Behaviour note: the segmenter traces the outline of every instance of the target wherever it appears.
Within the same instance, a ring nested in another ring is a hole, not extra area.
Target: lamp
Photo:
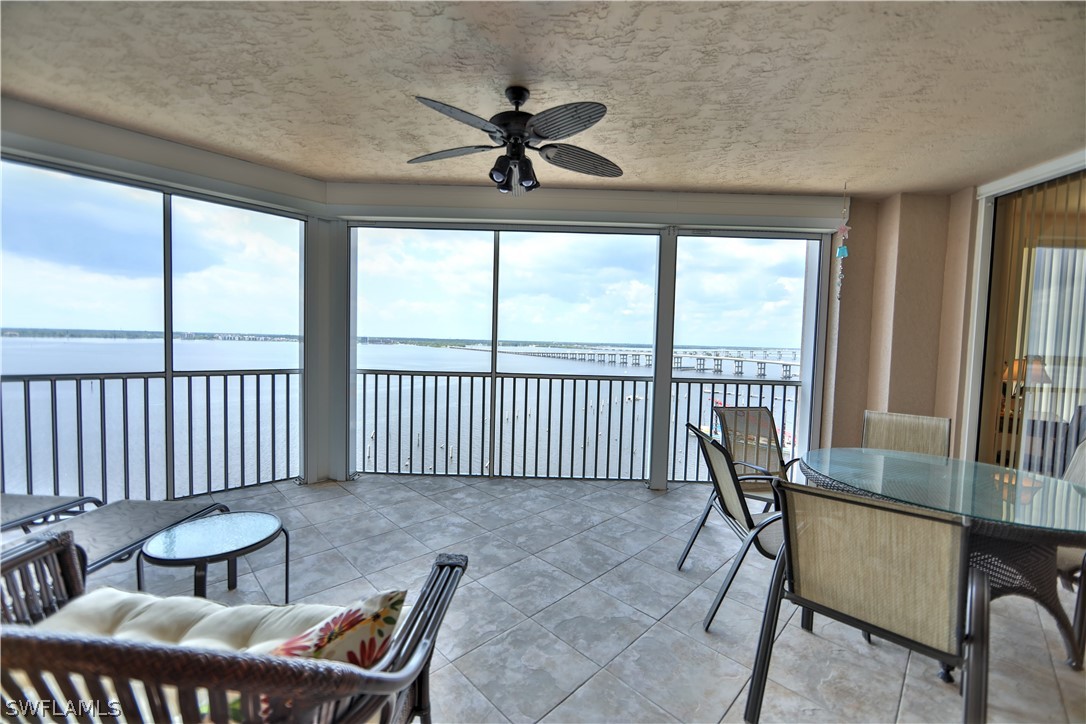
[[[505,181],[509,175],[511,160],[507,155],[499,156],[489,174],[490,179],[500,186]]]
[[[1042,357],[1037,354],[1023,358],[1016,358],[1004,368],[1002,379],[1004,383],[1013,382],[1014,386],[1012,390],[1011,398],[1017,398],[1027,386],[1052,383],[1052,379],[1048,374]]]
[[[530,191],[540,186],[540,185],[534,173],[532,162],[527,157],[523,157],[518,161],[519,171],[519,183],[526,191]]]

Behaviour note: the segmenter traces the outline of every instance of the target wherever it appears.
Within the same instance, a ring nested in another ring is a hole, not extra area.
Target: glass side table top
[[[979,462],[911,453],[863,448],[823,448],[809,451],[801,457],[801,469],[857,489],[909,504],[997,523],[1075,533],[1086,533],[1086,486],[1068,481],[1024,470],[1015,470]]]
[[[182,523],[159,533],[144,543],[143,554],[150,559],[162,561],[189,561],[210,560],[236,554],[249,548],[260,547],[275,538],[282,529],[281,520],[273,514],[258,512],[237,512],[214,515]]]

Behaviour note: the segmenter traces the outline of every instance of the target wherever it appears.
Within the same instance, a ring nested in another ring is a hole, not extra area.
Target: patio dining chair
[[[750,477],[761,477],[767,484],[774,478],[787,479],[789,469],[800,459],[795,458],[785,461],[777,430],[777,426],[772,411],[764,406],[733,407],[729,406],[713,406],[713,411],[721,424],[722,442],[731,454],[736,466],[740,469],[740,480],[747,478],[745,467],[756,472]]]
[[[708,466],[713,486],[713,492],[676,566],[681,569],[697,536],[706,522],[711,511],[715,509],[723,518],[725,522],[743,542],[715,599],[703,622],[704,629],[708,630],[747,553],[752,546],[762,555],[770,559],[775,558],[782,544],[780,512],[768,512],[751,514],[746,504],[744,491],[740,485],[731,456],[727,449],[691,423],[687,423],[687,428],[697,436],[701,452]]]
[[[862,447],[918,453],[947,457],[950,452],[951,419],[947,418],[865,410],[862,437]]]
[[[32,525],[48,522],[50,518],[75,515],[84,512],[88,505],[99,506],[103,504],[100,499],[88,496],[69,496],[35,495],[4,493],[0,495],[0,532],[19,528],[28,533]]]
[[[968,528],[960,517],[782,481],[773,483],[778,492],[784,523],[784,547],[774,566],[744,717],[747,722],[758,722],[770,665],[781,601],[787,600],[930,657],[964,668],[964,721],[985,722],[987,692],[989,596],[987,575],[968,566]]]

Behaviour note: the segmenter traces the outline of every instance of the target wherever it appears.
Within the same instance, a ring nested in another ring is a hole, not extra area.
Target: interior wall
[[[951,454],[956,457],[969,457],[964,449],[963,421],[966,417],[964,384],[968,354],[967,334],[968,322],[973,311],[970,290],[971,275],[970,260],[974,257],[977,217],[976,189],[970,186],[949,197],[948,225],[944,274],[934,415],[951,418],[952,424]]]
[[[851,208],[849,250],[842,299],[831,312],[827,334],[826,401],[821,446],[859,446],[864,409],[950,417],[954,421],[955,441],[960,441],[959,429],[965,397],[962,381],[967,357],[965,330],[971,311],[968,293],[976,222],[975,188],[967,188],[948,196],[901,194],[876,202],[854,200]]]
[[[889,410],[890,377],[892,362],[895,299],[898,292],[896,278],[902,199],[900,193],[885,200],[879,204],[877,212],[877,229],[874,246],[875,256],[873,272],[874,285],[869,303],[871,308],[869,339],[869,369],[865,408],[876,410]]]
[[[868,382],[872,304],[877,232],[878,202],[851,199],[848,223],[851,227],[848,241],[849,255],[845,262],[845,279],[842,286],[840,302],[836,300],[835,287],[831,287],[831,303],[828,317],[822,425],[819,446],[860,446],[863,411],[865,407]],[[830,280],[835,284],[838,265],[834,260]]]
[[[890,368],[888,374],[887,411],[924,415],[934,415],[939,361],[939,349],[949,213],[949,196],[901,195],[893,290],[896,303],[892,313]]]

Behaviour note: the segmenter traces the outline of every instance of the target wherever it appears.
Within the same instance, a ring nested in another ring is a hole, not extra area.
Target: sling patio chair
[[[144,542],[159,532],[181,523],[218,512],[229,512],[229,507],[206,499],[193,498],[183,500],[155,501],[122,500],[109,503],[55,523],[44,525],[41,529],[55,532],[70,531],[86,557],[86,573],[91,573],[113,562],[126,560],[140,550]]]
[[[19,528],[29,533],[32,525],[48,522],[49,518],[74,515],[84,512],[86,505],[100,506],[104,503],[100,499],[88,496],[64,496],[17,494],[5,493],[0,495],[0,532]]]
[[[702,454],[708,466],[713,488],[710,498],[676,566],[681,569],[697,536],[705,524],[711,511],[715,509],[729,526],[743,542],[713,603],[703,622],[704,629],[708,630],[749,549],[753,546],[762,555],[770,559],[775,558],[782,543],[780,512],[750,513],[730,454],[727,449],[691,423],[687,423],[688,429],[697,436]]]
[[[745,712],[746,722],[758,722],[767,680],[781,601],[787,600],[930,657],[964,667],[964,721],[985,722],[987,693],[989,598],[987,575],[968,566],[968,528],[960,517],[777,480],[773,485],[778,492],[784,523],[784,547],[774,566]]]
[[[862,447],[918,453],[947,457],[950,452],[951,419],[947,418],[865,410],[862,437]]]
[[[713,411],[721,424],[722,442],[731,454],[736,466],[741,469],[740,480],[759,478],[765,481],[767,486],[773,478],[787,479],[789,469],[798,461],[798,457],[785,461],[777,430],[777,426],[772,411],[764,406],[737,407],[725,406],[713,406]],[[755,471],[754,475],[747,475],[744,467]]]
[[[24,718],[5,713],[5,719],[38,721],[58,711],[62,720],[150,722],[400,722],[419,716],[424,724],[430,724],[429,671],[438,632],[468,563],[465,555],[438,554],[413,606],[404,607],[396,619],[367,616],[366,604],[352,608],[314,604],[229,606],[186,596],[159,597],[104,587],[85,593],[79,552],[69,532],[43,532],[25,538],[2,555],[2,650],[0,681],[5,712],[27,712]],[[345,656],[352,663],[305,655],[307,646],[349,640],[346,628],[369,631]],[[392,615],[396,607],[371,611],[377,616]],[[393,627],[390,637],[379,625]],[[331,628],[341,636],[327,636]]]

